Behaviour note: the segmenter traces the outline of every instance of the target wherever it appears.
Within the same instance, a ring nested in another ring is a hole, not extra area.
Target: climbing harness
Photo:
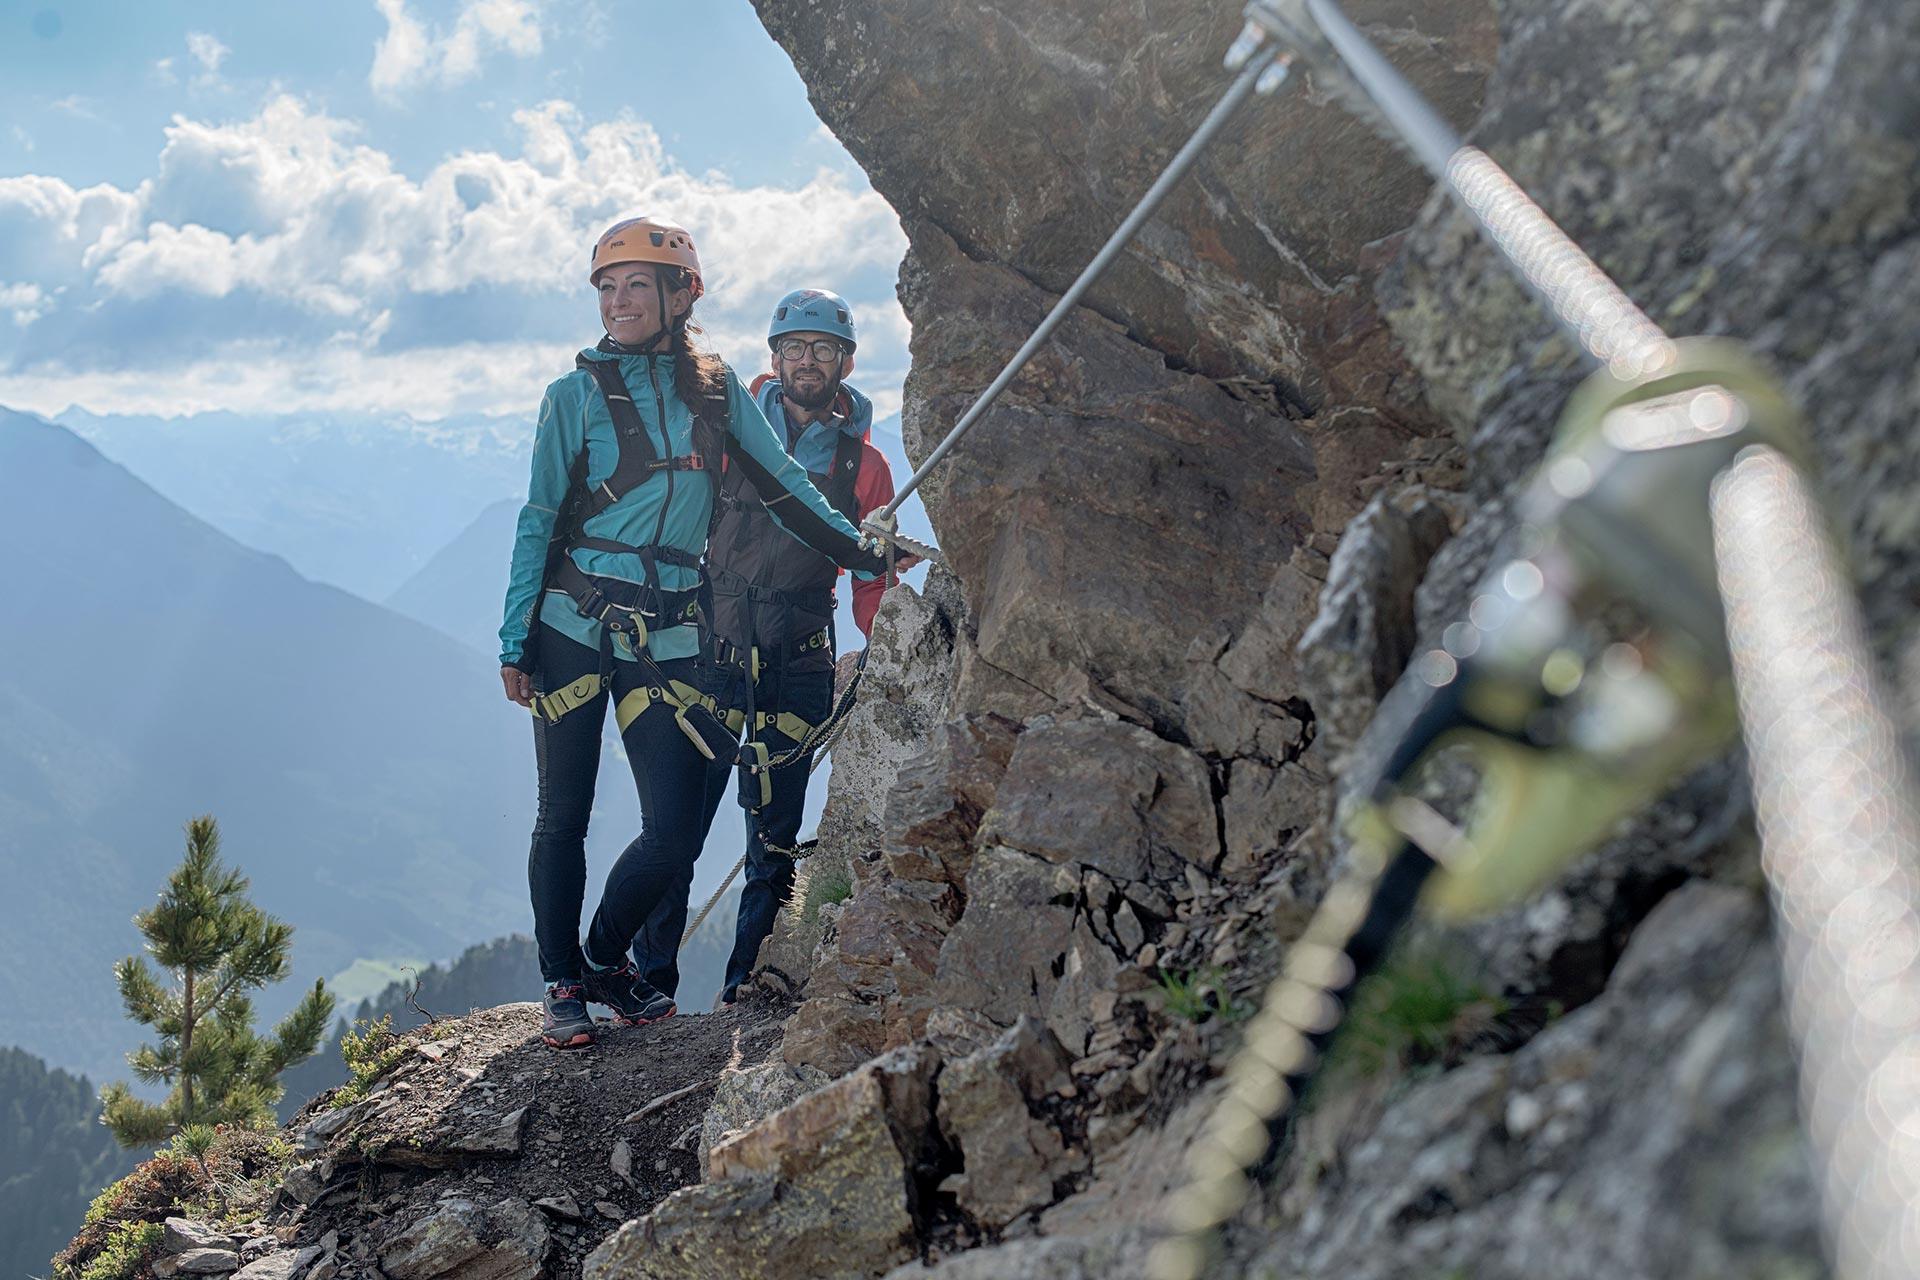
[[[1335,98],[1406,148],[1447,187],[1599,370],[1575,394],[1525,500],[1514,555],[1483,580],[1469,613],[1411,665],[1377,713],[1402,733],[1364,794],[1348,864],[1293,947],[1227,1071],[1227,1091],[1195,1145],[1148,1266],[1155,1280],[1200,1280],[1213,1261],[1215,1237],[1272,1172],[1290,1104],[1307,1089],[1354,993],[1422,902],[1446,916],[1491,909],[1529,891],[1745,728],[1766,872],[1775,896],[1809,1127],[1838,1274],[1846,1280],[1888,1280],[1911,1274],[1919,1206],[1904,1145],[1920,1127],[1920,1081],[1911,1051],[1920,1029],[1920,816],[1845,575],[1805,476],[1812,466],[1795,414],[1770,377],[1731,343],[1670,340],[1485,153],[1465,145],[1330,0],[1254,0],[1228,65],[1270,76],[1303,55]],[[1439,752],[1465,746],[1482,769],[1478,810],[1464,832],[1415,797],[1412,783]],[[1021,362],[1019,356],[959,426],[969,426]]]
[[[870,649],[862,649],[857,657],[854,670],[827,719],[807,729],[794,748],[768,759],[763,767],[769,773],[807,761],[810,773],[826,757],[844,733],[855,704]],[[748,856],[744,852],[705,905],[683,933],[681,944],[684,949],[744,868]],[[797,861],[811,853],[818,844],[818,839],[808,839],[790,847],[766,845],[768,852]]]
[[[537,601],[551,588],[566,592],[581,615],[602,624],[598,671],[534,699],[533,711],[552,723],[612,687],[616,637],[624,638],[647,683],[624,696],[614,710],[622,732],[655,701],[672,707],[675,722],[702,756],[711,761],[732,754],[738,731],[718,711],[716,699],[665,675],[645,649],[650,632],[663,626],[693,625],[705,630],[698,587],[667,593],[658,584],[658,564],[666,563],[701,572],[700,558],[670,546],[626,544],[584,535],[585,523],[658,474],[680,471],[704,473],[711,484],[724,468],[725,394],[712,395],[694,414],[695,453],[660,458],[636,409],[616,361],[579,356],[575,363],[592,377],[614,422],[618,453],[613,474],[596,486],[585,485],[587,455],[584,447],[571,466],[568,496],[551,538]],[[639,583],[587,574],[576,565],[570,552],[577,547],[639,556],[647,581]],[[654,391],[661,422],[665,423],[664,397],[655,380]],[[649,360],[649,380],[656,379]]]
[[[744,681],[745,735],[736,754],[737,800],[750,814],[759,812],[773,801],[772,750],[761,738],[765,729],[776,728],[797,741],[812,727],[791,712],[766,713],[758,705],[766,675],[777,700],[795,663],[832,666],[834,587],[840,569],[831,560],[794,539],[780,535],[762,504],[748,500],[745,476],[729,472],[720,488],[724,510],[716,519],[706,562],[714,606],[715,660],[719,668]],[[830,506],[851,519],[857,509],[856,489],[866,443],[864,433],[834,425],[834,448],[817,485]],[[843,394],[837,407],[851,420],[854,408]],[[806,323],[829,323],[831,318],[813,317]],[[818,303],[825,295],[809,294]]]
[[[694,453],[661,459],[637,411],[616,360],[595,360],[583,354],[576,358],[576,367],[592,377],[614,424],[617,454],[614,472],[598,485],[587,486],[588,451],[583,447],[569,466],[569,489],[549,540],[522,659],[529,671],[536,665],[538,606],[551,588],[565,592],[582,615],[602,624],[601,671],[603,681],[611,678],[614,634],[626,635],[638,654],[651,630],[661,626],[700,625],[699,589],[664,593],[657,582],[661,562],[700,572],[699,557],[670,546],[629,544],[586,535],[584,525],[659,473],[699,472],[713,484],[726,460],[727,406],[724,392],[716,392],[694,409]],[[642,561],[644,583],[588,575],[574,563],[571,553],[575,548],[634,555]],[[661,422],[665,423],[664,397],[650,359],[646,364]],[[598,349],[611,353],[618,349],[605,338]]]
[[[682,681],[671,679],[649,659],[643,659],[643,671],[652,682],[632,689],[614,706],[617,728],[623,732],[656,702],[673,708],[675,720],[697,748],[708,760],[717,759],[719,752],[729,750],[745,719],[739,708],[720,712],[715,698]],[[532,709],[535,714],[549,723],[556,723],[573,710],[595,699],[607,685],[599,673],[588,673],[556,691],[534,695]],[[719,721],[727,731],[725,739],[709,737],[704,727],[709,720]]]

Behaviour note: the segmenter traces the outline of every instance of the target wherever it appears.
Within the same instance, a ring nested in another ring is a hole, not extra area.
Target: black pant
[[[746,878],[742,890],[733,949],[726,967],[725,986],[734,987],[745,981],[781,907],[791,898],[796,868],[791,856],[772,850],[793,848],[802,822],[811,763],[810,756],[772,773],[772,799],[757,812],[746,810]],[[687,884],[661,900],[634,945],[634,959],[653,985],[671,994],[678,981],[677,951],[688,913]],[[766,670],[755,687],[756,712],[790,712],[813,726],[825,721],[833,704],[834,671],[829,668],[799,673]],[[775,758],[798,746],[796,740],[770,726],[759,731],[758,738]],[[733,706],[745,709],[744,677],[736,677],[722,694]]]
[[[676,895],[683,904],[693,865],[728,781],[728,760],[710,762],[698,752],[676,722],[672,706],[656,700],[621,733],[641,805],[642,829],[611,868],[585,944],[597,964],[616,965],[657,904]],[[533,716],[539,782],[538,813],[529,856],[529,882],[542,975],[548,983],[581,975],[580,923],[585,889],[585,842],[610,692],[603,689],[594,699],[571,710],[556,723]],[[599,654],[543,624],[534,679],[536,690],[551,691],[599,669]],[[616,661],[610,699],[616,705],[632,690],[647,687],[638,663]],[[690,658],[658,663],[666,677],[699,686],[699,663]]]

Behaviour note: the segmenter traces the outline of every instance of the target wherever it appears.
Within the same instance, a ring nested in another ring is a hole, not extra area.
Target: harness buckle
[[[708,469],[703,455],[695,454],[652,460],[644,465],[649,472],[665,471],[703,471]]]

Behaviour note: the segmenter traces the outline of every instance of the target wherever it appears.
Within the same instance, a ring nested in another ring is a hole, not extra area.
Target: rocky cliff
[[[1319,891],[1340,843],[1327,817],[1352,763],[1374,751],[1371,711],[1416,644],[1459,615],[1579,370],[1569,351],[1445,201],[1328,101],[1307,74],[1241,118],[930,487],[929,507],[962,585],[949,720],[891,787],[882,834],[824,945],[782,1047],[788,1062],[838,1075],[883,1050],[930,1073],[929,1139],[899,1144],[915,1236],[888,1256],[956,1276],[1137,1274],[1138,1238],[1213,1092],[1234,1019]],[[1737,761],[1704,768],[1539,899],[1457,934],[1427,939],[1439,976],[1402,978],[1408,996],[1430,996],[1431,1042],[1331,1080],[1295,1129],[1275,1192],[1232,1239],[1232,1270],[1271,1276],[1813,1275],[1823,1272],[1768,931]],[[1900,666],[1914,611],[1913,302],[1897,284],[1914,249],[1915,16],[1895,4],[1518,3],[1351,4],[1376,41],[1672,330],[1744,336],[1779,369],[1811,419],[1885,658]],[[1218,93],[1236,5],[903,6],[850,0],[757,0],[826,120],[900,212],[912,245],[900,286],[915,331],[905,426],[914,451],[928,449],[1030,329]],[[618,1240],[680,1249],[666,1233],[631,1224],[603,1255],[609,1275],[649,1266]]]
[[[1146,1236],[1249,1010],[1341,853],[1333,812],[1356,763],[1381,749],[1372,711],[1411,653],[1461,611],[1578,371],[1569,350],[1420,176],[1300,75],[1245,113],[925,491],[952,572],[883,606],[862,709],[839,752],[815,876],[850,892],[810,892],[769,942],[747,1010],[696,1024],[713,1082],[710,1105],[650,1121],[669,1152],[629,1146],[628,1162],[659,1174],[596,1220],[573,1183],[617,1159],[561,1066],[472,1067],[582,1158],[541,1176],[581,1219],[533,1203],[540,1148],[505,1174],[401,1172],[405,1144],[301,1130],[337,1181],[325,1218],[283,1199],[274,1222],[341,1274],[647,1277],[1138,1277]],[[1293,1126],[1273,1191],[1232,1230],[1222,1274],[1283,1277],[1810,1277],[1824,1274],[1765,905],[1737,760],[1701,769],[1537,899],[1468,929],[1423,935],[1358,1017],[1358,1036]],[[1809,415],[1884,658],[1909,669],[1920,542],[1916,488],[1915,160],[1920,12],[1891,0],[1402,2],[1349,5],[1383,47],[1673,331],[1739,334],[1773,362]],[[755,0],[826,120],[899,212],[911,243],[899,290],[915,327],[904,431],[921,457],[1032,328],[1225,85],[1218,59],[1240,24],[1231,2],[1044,0],[1018,6]],[[687,1048],[649,1027],[589,1067],[593,1089],[662,1095],[645,1063]],[[472,1247],[436,1271],[407,1260],[433,1214]]]

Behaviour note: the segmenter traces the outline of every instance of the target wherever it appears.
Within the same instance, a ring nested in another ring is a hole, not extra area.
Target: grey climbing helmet
[[[850,353],[857,347],[856,334],[850,306],[843,298],[832,292],[815,289],[799,289],[790,292],[781,299],[774,311],[768,335],[770,349],[785,335],[798,332],[817,332],[829,334],[842,340]]]

